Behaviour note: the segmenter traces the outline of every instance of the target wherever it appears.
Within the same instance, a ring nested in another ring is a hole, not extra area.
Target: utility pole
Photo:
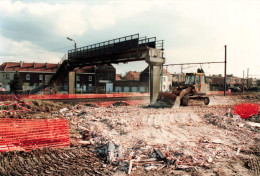
[[[162,66],[161,79],[161,93],[163,90],[163,64]]]
[[[244,69],[243,71],[243,94],[244,92]]]
[[[225,58],[224,71],[224,96],[226,96],[226,77],[227,79],[226,73],[226,69],[227,59],[226,55],[227,57],[227,47],[225,44],[224,48],[225,46]]]
[[[249,86],[249,68],[247,68],[247,89]]]

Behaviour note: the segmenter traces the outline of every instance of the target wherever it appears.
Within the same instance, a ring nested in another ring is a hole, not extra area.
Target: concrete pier
[[[159,93],[160,89],[160,75],[162,66],[165,62],[165,58],[163,58],[162,50],[159,50],[154,48],[150,48],[149,50],[149,54],[146,57],[145,61],[149,64],[150,68],[150,104],[151,104],[155,103]]]
[[[75,94],[75,81],[76,77],[75,79],[76,73],[75,71],[71,71],[70,73],[69,71],[68,79],[69,77],[68,81],[69,79],[68,83],[69,81],[68,85],[69,83],[69,89],[68,93],[71,94]]]

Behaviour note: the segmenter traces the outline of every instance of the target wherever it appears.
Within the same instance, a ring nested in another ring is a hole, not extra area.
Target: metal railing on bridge
[[[149,38],[145,37],[139,38],[139,34],[133,34],[135,35],[131,35],[115,39],[86,46],[75,49],[69,50],[68,53],[68,59],[75,59],[85,57],[91,57],[100,55],[104,55],[117,53],[123,51],[125,51],[146,46],[163,50],[163,40],[156,40],[156,37],[153,37]]]

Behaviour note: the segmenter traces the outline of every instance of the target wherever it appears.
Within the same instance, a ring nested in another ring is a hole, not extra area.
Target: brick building
[[[55,74],[60,65],[59,63],[55,64],[56,63],[38,63],[10,62],[4,62],[0,67],[0,82],[6,91],[10,91],[10,87],[9,83],[13,78],[15,73],[19,71],[23,84],[23,90],[30,90],[38,87],[43,84],[47,84],[51,78],[53,74]],[[102,65],[97,67],[93,66],[89,66],[78,69],[76,69],[76,82],[75,86],[77,92],[85,93],[92,92],[113,92],[113,86],[115,79],[115,68],[111,65]],[[68,78],[66,78],[59,87],[59,91],[68,91]]]
[[[140,72],[132,71],[128,71],[125,76],[120,78],[119,76],[115,83],[115,92],[139,92],[143,93],[144,92],[148,92],[149,90],[148,85],[149,87],[149,83],[145,81],[141,81],[140,78]]]

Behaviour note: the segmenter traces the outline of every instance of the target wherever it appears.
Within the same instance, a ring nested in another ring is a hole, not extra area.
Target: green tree
[[[16,93],[18,90],[22,90],[22,87],[23,83],[21,78],[19,72],[16,72],[14,75],[13,81],[12,79],[10,83],[10,88],[12,93]]]

